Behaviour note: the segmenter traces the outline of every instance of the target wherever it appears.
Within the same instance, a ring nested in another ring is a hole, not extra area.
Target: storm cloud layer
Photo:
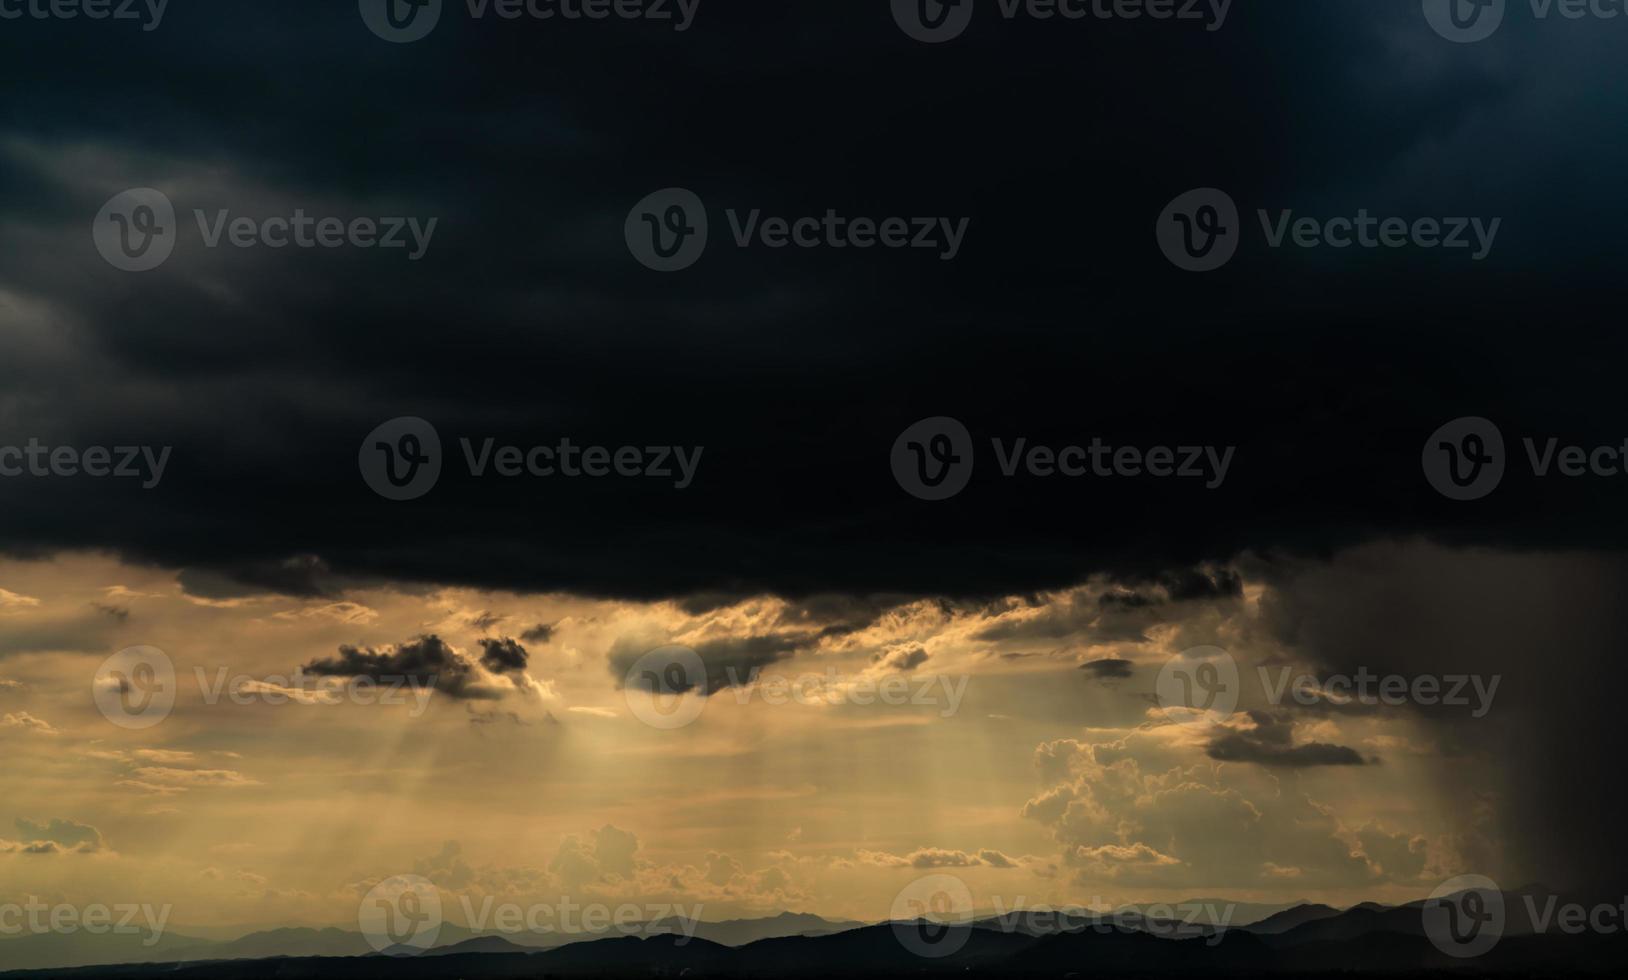
[[[331,576],[419,580],[645,597],[704,592],[991,594],[1070,583],[1095,570],[1149,574],[1250,548],[1318,551],[1380,535],[1417,533],[1506,545],[1619,543],[1615,480],[1536,480],[1514,468],[1494,497],[1463,505],[1436,496],[1418,471],[1424,437],[1448,418],[1484,414],[1506,431],[1611,445],[1628,431],[1614,410],[1623,162],[1620,39],[1604,24],[1514,17],[1485,43],[1453,46],[1431,32],[1414,2],[1241,5],[1218,32],[1173,22],[980,18],[954,43],[926,46],[903,35],[885,8],[708,1],[684,33],[650,22],[473,19],[456,3],[424,41],[391,45],[368,33],[353,5],[172,4],[158,30],[87,21],[9,21],[0,43],[8,99],[0,110],[0,444],[173,446],[161,485],[70,477],[0,479],[0,547],[19,552],[92,546],[191,570],[215,591],[331,591]],[[1255,209],[1311,215],[1499,216],[1502,232],[1485,261],[1438,251],[1268,249]],[[971,220],[955,262],[917,251],[734,248],[725,209],[776,215],[954,216]],[[192,213],[264,216],[313,214],[439,218],[430,250],[417,262],[383,249],[206,248]],[[563,436],[580,445],[706,447],[692,486],[645,479],[471,477],[460,442],[555,446]],[[1227,480],[1213,491],[1181,478],[1003,476],[991,440],[1053,446],[1236,446]],[[1238,258],[1215,274],[1181,273],[1157,251],[1152,224],[1170,198],[1197,185],[1226,188],[1250,226]],[[88,225],[110,195],[140,185],[164,189],[180,213],[176,254],[157,271],[123,274],[95,254]],[[628,255],[622,225],[634,201],[669,185],[693,189],[710,207],[713,245],[684,273],[654,274]],[[442,439],[444,472],[429,496],[395,504],[372,493],[356,471],[362,437],[398,415],[429,419]],[[888,469],[889,448],[905,426],[934,414],[963,421],[978,455],[967,490],[938,504],[908,496]]]

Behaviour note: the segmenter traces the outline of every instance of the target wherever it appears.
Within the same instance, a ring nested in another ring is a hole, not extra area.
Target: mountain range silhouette
[[[1440,950],[1424,932],[1423,901],[1392,907],[1368,903],[1343,910],[1304,902],[1231,929],[1194,924],[1178,939],[1174,923],[1135,913],[1112,916],[1078,913],[1045,921],[1056,925],[1042,931],[1012,912],[960,924],[924,920],[862,924],[798,914],[700,924],[694,938],[664,934],[607,938],[574,934],[477,934],[448,923],[433,949],[374,951],[360,934],[337,929],[275,929],[224,942],[201,942],[171,935],[137,955],[145,962],[95,961],[40,963],[38,958],[65,953],[33,941],[74,937],[34,936],[0,942],[0,976],[123,980],[342,977],[372,978],[645,977],[872,975],[1048,976],[1176,973],[1192,975],[1382,973],[1395,976],[1453,969],[1458,975],[1539,972],[1549,975],[1621,972],[1628,964],[1628,935],[1612,933],[1537,931],[1528,901],[1545,902],[1534,888],[1504,894],[1507,915],[1502,937],[1488,953],[1465,960]],[[77,954],[82,957],[133,955],[105,944]]]

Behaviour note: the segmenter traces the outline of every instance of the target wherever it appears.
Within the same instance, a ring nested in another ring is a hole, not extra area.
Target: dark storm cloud
[[[498,692],[474,685],[473,668],[469,661],[433,633],[382,650],[345,645],[340,646],[336,657],[311,661],[302,667],[303,672],[317,675],[343,677],[365,677],[382,681],[402,681],[433,686],[437,690],[453,697],[491,700],[500,696]]]
[[[1516,432],[1618,441],[1626,424],[1608,395],[1627,340],[1614,322],[1613,232],[1628,220],[1614,177],[1628,161],[1614,100],[1628,72],[1608,33],[1514,19],[1483,45],[1447,45],[1424,27],[1416,4],[1337,0],[1240,11],[1214,34],[1151,20],[1095,23],[983,19],[952,45],[922,46],[898,32],[884,4],[717,2],[683,35],[647,23],[545,24],[449,16],[424,42],[388,45],[365,31],[353,5],[175,4],[159,29],[139,36],[89,22],[20,21],[1,35],[0,220],[0,444],[45,440],[175,447],[164,481],[149,493],[109,480],[0,480],[0,547],[20,551],[82,545],[179,568],[194,595],[328,594],[357,577],[639,597],[861,594],[988,596],[1065,586],[1096,572],[1149,577],[1255,547],[1316,553],[1391,532],[1514,545],[1623,541],[1609,484],[1509,477],[1497,495],[1469,508],[1435,497],[1417,472],[1422,439],[1445,419],[1482,412]],[[1475,265],[1438,252],[1268,251],[1255,236],[1226,270],[1198,277],[1174,270],[1153,247],[1153,218],[1180,190],[1223,186],[1241,205],[1319,214],[1500,215],[1505,229],[1491,258]],[[191,208],[265,216],[298,208],[344,216],[402,214],[441,219],[431,250],[416,264],[378,250],[202,249]],[[960,258],[868,250],[735,249],[724,207],[775,214],[945,215],[972,219]],[[1237,445],[1230,477],[1213,492],[1177,480],[1002,478],[988,442]],[[706,446],[696,481],[473,479],[461,470],[459,437],[517,443]],[[181,241],[168,265],[140,276],[114,272],[89,247],[88,222],[111,194],[133,185],[166,188],[182,211]],[[627,209],[646,192],[679,184],[713,208],[714,243],[694,269],[663,277],[636,265],[621,241]],[[359,442],[380,421],[413,413],[437,425],[449,464],[434,492],[407,505],[383,502],[358,477]],[[886,455],[905,425],[935,413],[965,421],[979,454],[969,487],[953,500],[925,505],[895,485]]]
[[[510,637],[500,639],[482,639],[478,641],[483,651],[480,662],[486,669],[495,673],[501,673],[524,670],[528,662],[528,653],[524,647]]]

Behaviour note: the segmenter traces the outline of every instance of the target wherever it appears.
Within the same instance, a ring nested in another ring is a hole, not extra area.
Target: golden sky
[[[521,901],[584,900],[703,903],[708,920],[802,910],[837,918],[881,919],[911,880],[942,870],[965,880],[978,907],[1123,903],[1214,896],[1274,902],[1411,899],[1497,849],[1480,817],[1438,777],[1454,760],[1407,711],[1315,710],[1266,703],[1258,668],[1299,670],[1271,586],[1209,568],[1196,597],[1173,581],[1127,587],[1102,581],[1061,592],[976,603],[821,597],[643,603],[373,583],[318,598],[203,598],[184,589],[177,572],[81,554],[0,563],[0,749],[7,761],[0,810],[0,901],[172,902],[175,924],[353,924],[358,894],[392,874],[423,873],[448,893]],[[460,673],[390,705],[288,695],[296,667],[353,656],[395,657],[427,636],[444,644]],[[657,701],[664,709],[700,712],[689,724],[658,728],[639,719],[648,694],[623,688],[623,674],[640,655],[668,643],[699,651],[707,663],[760,664],[757,682]],[[175,706],[160,722],[138,730],[110,723],[92,696],[98,670],[119,649],[158,648],[175,665]],[[1173,715],[1159,706],[1156,677],[1173,655],[1206,644],[1227,650],[1242,675],[1239,712],[1218,719]],[[488,657],[481,641],[510,639],[524,651],[523,668]]]

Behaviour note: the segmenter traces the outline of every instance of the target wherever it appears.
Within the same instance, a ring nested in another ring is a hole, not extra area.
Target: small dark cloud
[[[521,636],[522,640],[529,643],[545,644],[551,641],[555,628],[553,624],[544,624],[540,623],[522,632]]]
[[[1359,766],[1371,763],[1353,749],[1345,746],[1316,742],[1294,745],[1293,740],[1294,722],[1263,711],[1248,711],[1247,715],[1253,723],[1252,728],[1230,728],[1210,742],[1207,751],[1209,757],[1218,761],[1247,762],[1271,767],[1302,768],[1322,766]]]
[[[706,641],[692,647],[704,667],[705,678],[661,676],[662,689],[670,694],[699,688],[708,696],[726,688],[746,684],[764,667],[787,658],[817,642],[817,633],[800,631],[759,634],[745,637],[731,637]],[[648,636],[624,636],[616,641],[608,658],[609,669],[616,678],[638,684],[650,683],[647,677],[627,678],[628,673],[644,655],[665,644]]]
[[[124,622],[128,620],[130,613],[128,608],[102,603],[91,603],[92,607],[98,612],[118,622]]]
[[[485,632],[503,622],[506,617],[489,611],[484,611],[476,615],[468,618],[467,622],[469,626],[478,631]]]
[[[1080,665],[1080,669],[1089,672],[1095,679],[1104,681],[1108,680],[1125,679],[1132,676],[1134,664],[1130,661],[1121,659],[1107,658],[1088,662]]]
[[[510,637],[500,639],[482,639],[478,641],[483,650],[480,662],[486,669],[494,673],[502,673],[524,670],[528,662],[528,653],[524,647]]]
[[[420,684],[433,684],[436,690],[457,698],[496,699],[499,693],[472,686],[473,666],[435,634],[427,634],[397,646],[380,649],[341,645],[337,657],[312,661],[302,668],[305,672],[324,676],[367,677],[377,680],[405,680]]]

